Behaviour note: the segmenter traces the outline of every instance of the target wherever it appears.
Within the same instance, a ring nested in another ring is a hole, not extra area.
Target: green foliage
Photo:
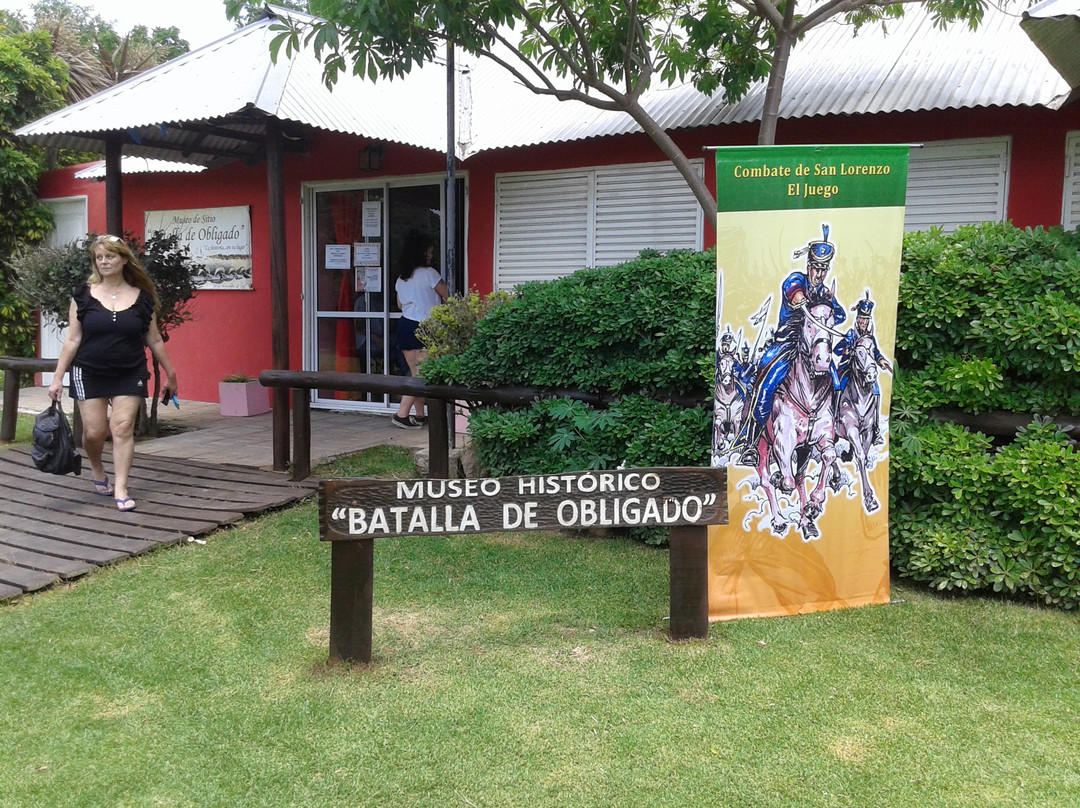
[[[511,299],[511,294],[504,291],[497,291],[483,298],[474,289],[466,295],[453,295],[442,304],[433,308],[428,318],[421,323],[417,330],[417,336],[425,346],[429,357],[434,358],[461,354],[467,349],[476,331],[477,323],[495,309]]]
[[[915,403],[919,409],[954,405],[973,412],[996,410],[1050,414],[1080,414],[1080,306],[1075,291],[1080,285],[1080,235],[1057,228],[1018,229],[1004,222],[966,226],[947,236],[937,232],[911,232],[905,236],[897,328],[897,359],[908,379],[896,389],[902,407]]]
[[[43,32],[23,32],[18,24],[6,16],[0,19],[0,261],[14,252],[44,240],[52,226],[51,211],[37,201],[37,177],[45,168],[44,152],[17,140],[12,133],[21,126],[62,106],[67,77],[66,65],[51,54],[49,36]]]
[[[509,410],[479,408],[470,419],[470,435],[483,467],[495,476],[559,472],[569,470],[656,466],[706,466],[708,459],[710,417],[705,407],[685,408],[671,405],[640,395],[630,395],[619,399],[606,409],[596,409],[580,401],[558,398],[540,400],[523,409]]]
[[[452,383],[483,387],[520,386],[617,394],[644,393],[662,396],[681,394],[708,395],[714,339],[715,301],[715,252],[673,251],[665,255],[651,251],[634,260],[611,268],[586,269],[553,281],[522,284],[517,296],[479,321],[475,338],[465,352],[448,360],[433,359],[423,363],[424,378],[435,383]]]
[[[1036,423],[1019,434],[1017,440],[995,451],[989,439],[952,424],[925,424],[903,435],[893,444],[891,471],[891,550],[894,567],[903,575],[941,590],[990,591],[1039,599],[1048,604],[1073,609],[1080,605],[1080,454],[1054,425]]]
[[[31,357],[35,355],[37,332],[37,322],[24,300],[11,290],[4,289],[0,294],[0,356]]]
[[[96,239],[96,233],[58,247],[44,246],[21,254],[9,263],[17,279],[16,285],[23,298],[42,313],[52,316],[60,328],[67,327],[72,291],[89,277],[91,269],[90,258],[85,245]],[[167,340],[172,329],[193,318],[188,303],[195,293],[192,278],[202,266],[192,262],[188,248],[181,244],[177,236],[155,231],[145,242],[126,234],[125,239],[142,263],[153,280],[159,296],[158,326],[163,338]]]
[[[5,262],[12,254],[44,241],[52,227],[51,209],[37,201],[37,178],[46,166],[44,151],[17,140],[12,133],[22,125],[62,106],[67,77],[66,65],[51,54],[49,36],[42,32],[28,32],[19,19],[5,12],[0,15],[0,262]],[[0,354],[19,356],[33,355],[36,338],[36,323],[30,310],[13,290],[14,278],[6,268],[0,276]]]
[[[27,305],[52,318],[60,329],[67,327],[72,292],[77,286],[86,281],[90,274],[90,260],[85,248],[79,246],[78,242],[71,242],[61,247],[43,246],[24,252],[10,261],[8,266],[14,276],[17,290],[23,300]]]
[[[1062,432],[1037,416],[1080,416],[1080,307],[1074,299],[1080,285],[1080,235],[1055,228],[1018,229],[1002,222],[963,227],[948,236],[935,232],[906,234],[896,340],[899,372],[894,390],[891,446],[892,548],[894,565],[903,574],[942,590],[992,591],[1038,599],[1070,609],[1080,604],[1080,455]],[[932,409],[959,409],[973,414],[999,410],[1033,414],[1037,420],[1012,441],[997,446],[988,438],[955,425],[930,422]]]

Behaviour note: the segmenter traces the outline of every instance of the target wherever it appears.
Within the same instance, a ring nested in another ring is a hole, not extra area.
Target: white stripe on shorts
[[[75,396],[76,400],[85,400],[85,390],[81,368],[73,365],[70,370],[70,378],[76,394]]]

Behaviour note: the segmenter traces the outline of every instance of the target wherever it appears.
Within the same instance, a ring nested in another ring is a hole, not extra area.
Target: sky
[[[224,0],[72,0],[72,4],[91,8],[104,20],[113,22],[116,31],[124,35],[133,27],[141,24],[148,28],[177,26],[183,39],[187,39],[192,51],[233,31],[235,26],[225,15]],[[0,0],[0,9],[12,11],[26,11],[32,4],[33,0]]]

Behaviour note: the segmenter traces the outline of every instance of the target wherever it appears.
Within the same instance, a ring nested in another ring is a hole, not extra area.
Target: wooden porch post
[[[289,366],[289,326],[285,199],[283,169],[283,143],[280,122],[271,116],[266,123],[266,137],[270,242],[272,346],[272,361],[274,370],[286,370]],[[277,471],[285,471],[289,462],[289,389],[275,387],[272,392],[273,468]]]
[[[123,237],[122,208],[122,170],[121,166],[122,142],[120,136],[110,136],[105,142],[105,165],[106,169],[105,178],[106,200],[106,229],[108,234]]]

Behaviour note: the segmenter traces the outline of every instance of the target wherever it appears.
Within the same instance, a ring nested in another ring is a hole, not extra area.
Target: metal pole
[[[455,122],[456,114],[455,87],[456,79],[454,46],[448,41],[446,52],[447,139],[446,154],[446,183],[445,206],[445,276],[448,289],[452,295],[457,293],[456,237],[457,233],[456,158],[456,141]]]
[[[445,215],[445,274],[448,291],[452,295],[457,294],[457,259],[456,255],[457,229],[456,158],[456,109],[455,88],[456,84],[455,53],[453,43],[448,40],[446,60],[447,126]],[[456,442],[454,423],[456,407],[450,401],[450,407],[445,407],[441,417],[445,419],[444,430],[448,433],[444,441],[443,452],[449,446],[454,446]]]

